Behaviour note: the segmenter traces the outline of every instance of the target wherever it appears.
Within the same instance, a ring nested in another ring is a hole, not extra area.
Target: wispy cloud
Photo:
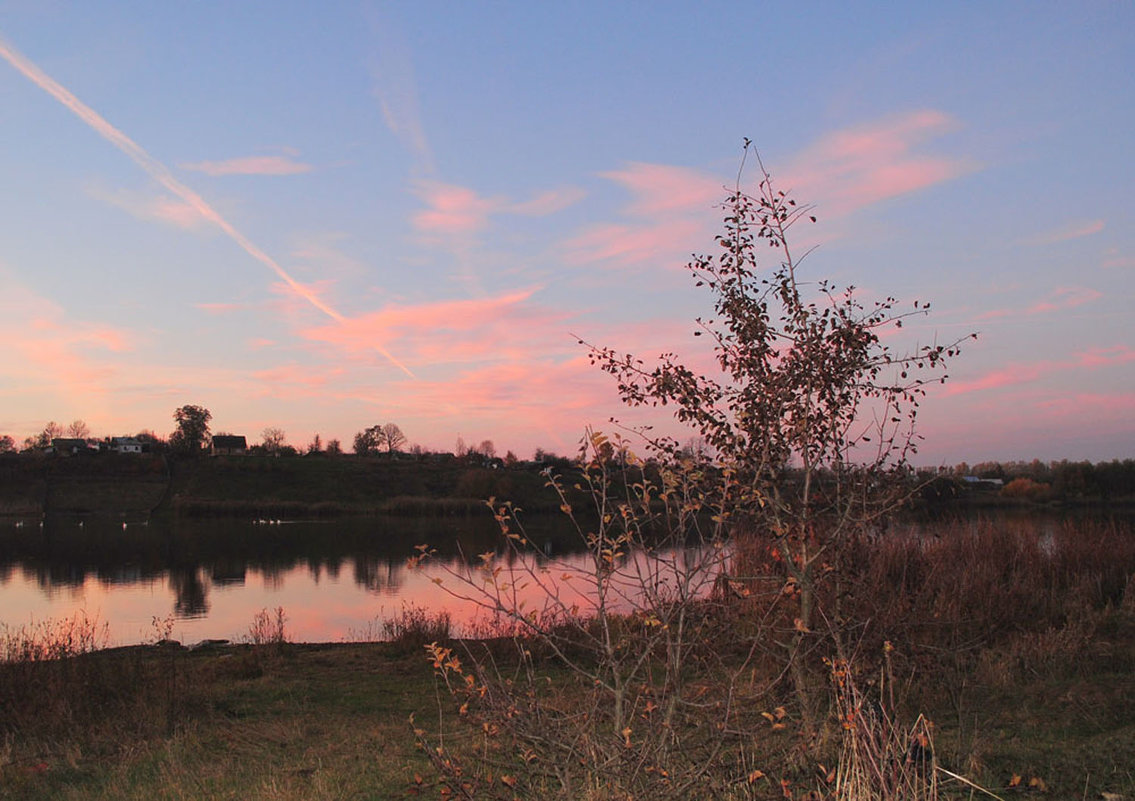
[[[926,141],[949,132],[958,126],[956,121],[940,111],[924,110],[891,117],[865,125],[833,132],[821,138],[777,170],[774,176],[782,188],[791,188],[795,196],[820,206],[826,215],[844,215],[873,204],[916,191],[956,178],[975,168],[973,162],[963,159],[921,154],[916,151]]]
[[[253,396],[293,397],[310,397],[323,393],[332,382],[341,377],[345,371],[341,368],[316,366],[290,363],[252,372],[252,376],[258,389],[253,392]]]
[[[1053,230],[1042,233],[1024,240],[1024,244],[1037,246],[1044,245],[1049,245],[1094,235],[1102,232],[1106,226],[1105,220],[1100,219],[1087,221],[1075,221],[1067,223]]]
[[[194,206],[179,198],[166,195],[143,194],[126,190],[108,192],[98,189],[91,189],[90,194],[96,198],[121,209],[141,220],[156,221],[187,230],[195,229],[208,224],[208,219]]]
[[[867,125],[831,132],[773,170],[777,185],[805,201],[819,205],[828,216],[846,215],[864,207],[951,180],[975,168],[968,160],[917,153],[923,142],[956,128],[956,122],[941,112],[929,110],[895,116]],[[623,168],[601,174],[625,188],[633,198],[622,211],[623,220],[598,223],[583,230],[563,243],[569,261],[577,263],[608,261],[626,265],[661,259],[680,265],[691,250],[703,249],[717,222],[710,210],[725,197],[727,182],[723,177],[684,167],[656,164],[632,163]]]
[[[1045,360],[1029,363],[1010,364],[987,373],[975,379],[948,382],[944,394],[950,396],[997,389],[1035,382],[1043,377],[1058,373],[1111,367],[1135,362],[1135,350],[1125,345],[1118,345],[1106,348],[1095,348],[1076,354],[1072,359],[1063,361]]]
[[[110,382],[119,372],[119,356],[134,348],[134,334],[123,328],[69,319],[62,307],[19,284],[6,275],[4,292],[0,298],[0,339],[5,343],[0,358],[0,374],[33,392],[42,391],[63,399],[85,398],[104,395]]]
[[[1059,287],[1050,292],[1045,298],[1026,307],[1018,308],[1002,308],[990,310],[978,316],[977,320],[990,320],[1011,317],[1030,316],[1071,309],[1091,303],[1103,297],[1100,291],[1086,287]]]
[[[212,302],[210,303],[195,303],[194,307],[212,315],[221,315],[244,310],[247,306],[247,304],[226,302]]]
[[[1127,269],[1135,267],[1135,258],[1125,255],[1116,248],[1111,248],[1106,252],[1101,266],[1105,269]]]
[[[541,192],[529,200],[509,204],[503,209],[508,213],[516,215],[541,217],[557,213],[581,201],[587,195],[582,188],[570,186]]]
[[[483,197],[470,188],[436,181],[422,181],[418,187],[418,193],[428,206],[413,216],[413,223],[417,229],[426,233],[463,237],[478,233],[487,227],[491,216],[501,214],[532,216],[546,216],[558,212],[579,201],[585,195],[582,189],[570,187],[544,191],[528,200],[516,202],[504,197]]]
[[[389,19],[378,20],[378,12],[372,9],[370,27],[376,43],[371,70],[373,89],[387,127],[414,156],[420,170],[429,176],[435,172],[434,159],[422,124],[415,75],[409,51],[404,40]]]
[[[470,188],[431,181],[422,183],[419,193],[428,207],[414,215],[413,222],[417,229],[424,232],[454,235],[465,235],[478,232],[486,226],[490,214],[503,208],[507,201],[497,198],[483,198]]]
[[[704,210],[721,201],[724,193],[723,182],[715,177],[693,169],[675,166],[632,162],[623,169],[605,172],[600,175],[621,185],[632,194],[633,199],[626,211],[631,214],[649,217]]]
[[[611,262],[623,265],[631,265],[654,261],[671,266],[680,266],[681,262],[677,255],[686,253],[705,238],[700,236],[708,227],[692,220],[678,219],[646,223],[617,223],[594,225],[562,244],[567,262],[578,264],[597,262]]]
[[[49,94],[105,139],[126,155],[163,187],[215,225],[248,254],[280,277],[293,292],[334,320],[342,323],[346,319],[336,310],[322,301],[310,288],[297,281],[270,256],[240,232],[214,209],[198,194],[175,178],[168,168],[61,85],[41,70],[35,64],[0,40],[0,55],[29,80]],[[412,376],[411,372],[390,353],[378,346],[378,351],[395,366]]]
[[[594,224],[561,244],[568,261],[577,264],[608,261],[625,266],[652,260],[682,262],[677,256],[688,254],[691,248],[704,244],[708,237],[714,204],[723,198],[723,181],[708,174],[685,167],[634,162],[621,169],[600,173],[603,177],[618,184],[631,194],[631,200],[623,210],[624,221]]]
[[[311,341],[325,343],[345,352],[355,354],[364,353],[376,342],[389,346],[396,342],[418,363],[424,364],[465,361],[490,358],[506,358],[519,342],[526,348],[534,347],[543,327],[563,318],[547,309],[537,309],[528,302],[536,290],[525,289],[485,298],[431,302],[417,305],[390,305],[378,311],[352,318],[341,325],[312,327],[301,331],[301,336]]]
[[[277,176],[301,174],[314,170],[312,165],[294,160],[290,155],[250,156],[217,161],[205,161],[193,163],[184,163],[180,165],[183,169],[204,173],[211,176],[248,175]]]

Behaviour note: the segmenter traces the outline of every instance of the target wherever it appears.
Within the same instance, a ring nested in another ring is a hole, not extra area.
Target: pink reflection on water
[[[0,578],[0,624],[12,628],[49,619],[62,619],[81,612],[109,625],[110,645],[123,645],[156,640],[159,629],[155,622],[174,617],[172,637],[188,644],[208,638],[239,640],[246,637],[255,615],[263,609],[285,608],[287,637],[298,642],[337,641],[382,636],[382,621],[397,618],[406,607],[449,613],[456,635],[477,631],[491,616],[484,605],[497,602],[528,612],[577,607],[584,615],[595,610],[594,564],[586,553],[550,559],[532,556],[495,559],[497,595],[491,598],[480,591],[496,592],[481,567],[467,565],[459,559],[429,561],[415,569],[387,560],[345,559],[338,569],[320,564],[298,564],[285,570],[249,567],[226,576],[216,567],[161,573],[155,577],[131,576],[123,572],[110,579],[88,574],[77,581],[57,580],[26,568],[8,569],[6,578]],[[645,592],[666,596],[679,591],[695,594],[707,593],[714,577],[709,569],[679,590],[682,575],[701,561],[720,562],[724,555],[689,550],[634,554],[618,559],[616,571],[606,576],[606,605],[623,612]]]

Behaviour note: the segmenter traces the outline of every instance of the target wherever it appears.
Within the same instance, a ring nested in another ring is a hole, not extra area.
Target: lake
[[[331,641],[380,638],[383,620],[397,617],[406,606],[449,612],[459,633],[484,619],[473,602],[458,600],[444,590],[457,587],[450,574],[466,564],[462,557],[500,549],[499,533],[492,519],[472,518],[415,519],[370,517],[307,521],[255,521],[224,519],[125,520],[121,518],[61,517],[44,520],[0,520],[0,625],[11,627],[83,613],[108,624],[112,646],[155,640],[159,633],[154,621],[172,620],[172,638],[189,643],[211,638],[239,640],[246,637],[257,612],[284,607],[288,637],[295,641]],[[572,534],[563,517],[555,515],[533,521],[535,545],[555,555],[555,575],[586,570],[586,556],[571,554]],[[1060,522],[1056,516],[1027,513],[1010,516],[1019,524],[1050,533]],[[421,569],[410,569],[406,563],[419,543],[430,543],[439,553]],[[537,589],[525,589],[530,605],[540,601]],[[690,555],[666,552],[666,558],[679,560]]]
[[[436,582],[457,588],[451,574],[469,563],[462,557],[499,549],[500,535],[493,519],[342,518],[329,520],[252,522],[227,519],[125,520],[121,518],[62,517],[43,520],[0,520],[0,625],[14,627],[83,613],[108,625],[112,646],[156,640],[159,621],[172,620],[172,638],[189,643],[211,638],[239,640],[247,636],[255,615],[262,610],[285,609],[287,634],[293,641],[331,641],[380,638],[384,620],[396,617],[407,607],[449,612],[458,633],[486,619],[474,602],[455,598]],[[572,534],[560,515],[538,520],[539,548],[555,555],[556,572],[586,572],[587,556],[568,552]],[[406,566],[419,543],[429,543],[439,552],[420,569]],[[541,600],[538,589],[532,586],[522,590],[531,607]]]

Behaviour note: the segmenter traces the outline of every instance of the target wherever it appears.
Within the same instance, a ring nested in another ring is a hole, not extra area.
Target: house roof
[[[213,448],[247,448],[246,437],[242,435],[217,435],[212,438]]]

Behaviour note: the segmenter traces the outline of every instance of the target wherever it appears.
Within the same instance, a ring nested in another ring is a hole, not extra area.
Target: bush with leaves
[[[915,421],[926,383],[945,380],[944,366],[960,343],[915,346],[909,353],[892,353],[882,336],[929,309],[922,303],[903,311],[892,297],[864,307],[849,288],[804,281],[787,232],[812,213],[774,186],[762,164],[757,194],[730,192],[718,252],[688,264],[695,281],[713,294],[715,316],[697,323],[714,350],[716,375],[695,371],[669,352],[653,362],[589,345],[592,362],[617,379],[619,395],[629,406],[670,406],[699,439],[695,449],[640,428],[654,471],[636,459],[612,459],[612,444],[598,434],[586,438],[575,487],[549,472],[550,481],[590,558],[590,570],[577,576],[536,559],[515,508],[492,503],[505,540],[505,554],[483,553],[478,566],[454,572],[447,590],[499,616],[515,639],[516,651],[506,672],[493,654],[434,647],[430,653],[480,737],[476,759],[445,742],[428,747],[448,791],[464,797],[743,797],[767,792],[764,767],[754,762],[763,725],[782,728],[796,718],[806,746],[814,743],[833,697],[828,657],[845,652],[840,583],[850,580],[852,546],[875,536],[917,487],[907,461],[916,451]],[[795,711],[759,712],[785,677],[796,699]],[[539,589],[537,607],[526,608],[522,590]],[[562,672],[550,690],[547,664]]]
[[[752,768],[750,746],[769,723],[759,712],[777,676],[758,676],[754,662],[761,623],[750,619],[746,651],[735,651],[737,631],[721,627],[727,610],[715,590],[729,559],[720,500],[728,492],[711,488],[732,478],[691,461],[651,469],[620,442],[616,461],[607,437],[593,432],[585,439],[574,484],[549,469],[547,479],[587,556],[582,562],[544,557],[533,548],[520,511],[508,503],[489,502],[503,535],[503,552],[485,552],[463,567],[451,567],[442,588],[492,614],[500,639],[461,646],[435,643],[427,647],[435,667],[459,702],[459,717],[470,725],[463,738],[438,740],[421,727],[415,729],[449,793],[471,798],[518,797],[596,798],[649,797],[690,798],[732,792],[737,797],[765,774]],[[423,546],[417,563],[433,554]]]
[[[838,598],[842,549],[858,538],[876,534],[913,492],[909,459],[917,450],[916,417],[927,383],[945,381],[944,367],[961,343],[917,345],[908,353],[894,353],[882,338],[912,317],[928,314],[929,305],[916,301],[904,311],[892,297],[865,306],[854,296],[854,287],[838,288],[826,281],[806,282],[789,239],[789,229],[804,220],[816,221],[811,209],[778,190],[759,159],[760,181],[755,196],[737,189],[729,195],[717,254],[695,258],[688,266],[696,282],[713,294],[715,317],[697,320],[699,334],[710,339],[719,375],[705,376],[684,365],[674,354],[662,354],[654,365],[608,348],[591,347],[591,361],[616,378],[621,399],[630,406],[674,406],[676,418],[692,427],[713,453],[705,458],[734,478],[724,506],[737,547],[736,577],[780,574],[790,583],[796,608],[785,644],[802,711],[809,725],[817,722],[816,686],[822,679],[816,630],[839,619],[836,605],[821,611],[821,597]],[[662,457],[680,450],[676,439],[652,438],[653,448]]]

